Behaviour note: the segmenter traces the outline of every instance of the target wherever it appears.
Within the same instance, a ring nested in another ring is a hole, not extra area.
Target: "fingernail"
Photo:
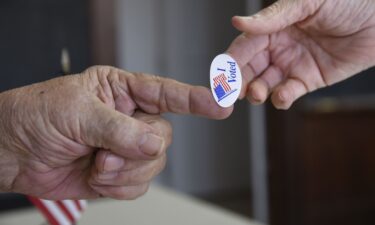
[[[98,175],[98,179],[101,180],[110,180],[115,178],[118,174],[118,172],[105,172],[103,173],[99,173]]]
[[[239,16],[236,18],[243,20],[253,20],[259,18],[259,15],[255,14],[257,15],[249,16]]]
[[[140,143],[139,147],[142,152],[150,156],[154,156],[158,155],[162,148],[164,144],[164,140],[160,137],[156,135],[149,133],[147,134],[146,134],[140,139]]]
[[[108,153],[104,161],[104,172],[106,172],[106,173],[120,170],[123,167],[124,163],[124,159],[115,155]]]
[[[254,104],[258,104],[262,103],[261,97],[260,97],[258,92],[253,89],[255,88],[250,88],[248,98],[249,101]]]
[[[254,97],[252,96],[248,96],[248,98],[247,98],[250,103],[254,105],[259,105],[263,103],[258,99],[254,99]]]
[[[280,91],[278,95],[280,101],[283,102],[288,102],[290,98],[288,92],[284,90],[282,91]]]
[[[249,97],[251,98],[252,102],[256,103],[260,103],[261,101],[260,97],[256,94],[252,93]]]
[[[232,17],[235,19],[245,19],[248,17],[244,16],[240,16],[236,15]]]

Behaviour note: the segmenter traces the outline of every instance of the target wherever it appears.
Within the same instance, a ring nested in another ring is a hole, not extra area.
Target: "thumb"
[[[320,6],[322,1],[285,0],[279,0],[270,6],[262,10],[256,14],[252,16],[247,17],[243,17],[235,16],[232,21],[233,25],[239,30],[246,33],[257,34],[268,34],[277,32],[282,30],[287,27],[296,23],[302,21],[315,12]]]
[[[106,149],[122,157],[139,160],[152,160],[160,157],[164,148],[165,142],[164,138],[160,137],[152,126],[116,111],[110,108],[106,105],[100,102],[94,100],[94,102],[80,119],[80,133],[81,139],[85,144],[95,148]]]

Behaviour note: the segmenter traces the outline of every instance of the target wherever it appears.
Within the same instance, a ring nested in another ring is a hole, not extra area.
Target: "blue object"
[[[226,93],[223,88],[221,84],[219,84],[214,90],[216,95],[219,100],[223,98],[226,94]]]

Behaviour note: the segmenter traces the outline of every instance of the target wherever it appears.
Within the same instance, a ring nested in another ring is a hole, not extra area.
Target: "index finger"
[[[202,116],[213,119],[223,119],[228,117],[233,111],[233,107],[227,108],[222,108],[217,104],[208,88],[190,85],[179,82],[172,79],[164,78],[152,75],[142,74],[135,74],[126,78],[129,91],[133,98],[133,99],[141,109],[148,113],[155,114],[169,112],[180,114],[190,114]]]

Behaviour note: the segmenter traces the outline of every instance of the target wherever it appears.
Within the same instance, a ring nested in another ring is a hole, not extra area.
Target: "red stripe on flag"
[[[79,201],[80,200],[76,200],[72,201],[74,202],[76,206],[79,211],[83,211],[83,209]]]
[[[37,199],[30,196],[28,196],[28,199],[37,207],[38,207],[43,214],[47,219],[51,225],[60,225],[59,223],[46,207],[40,199]]]
[[[219,81],[218,77],[215,77],[214,80],[214,87],[216,88],[218,86],[219,82],[218,79]]]
[[[64,202],[59,201],[55,201],[55,202],[57,205],[66,216],[71,222],[73,225],[75,222],[75,220],[72,214],[71,213],[63,203]]]
[[[227,82],[226,81],[222,81],[222,84],[226,92],[228,92],[232,89],[231,88]]]
[[[215,83],[219,83],[221,79],[222,81],[223,77],[225,80],[225,75],[223,74],[222,74],[218,75],[218,76],[214,78]]]
[[[225,75],[223,74],[222,74],[218,76],[213,79],[214,81],[214,85],[215,89],[219,84],[221,84],[225,91],[225,92],[229,92],[231,89],[231,88],[227,82],[226,81],[227,79]]]
[[[225,92],[229,92],[231,89],[231,88],[227,82],[226,83],[227,78],[224,76],[222,76],[219,81],[223,87],[225,91]]]

